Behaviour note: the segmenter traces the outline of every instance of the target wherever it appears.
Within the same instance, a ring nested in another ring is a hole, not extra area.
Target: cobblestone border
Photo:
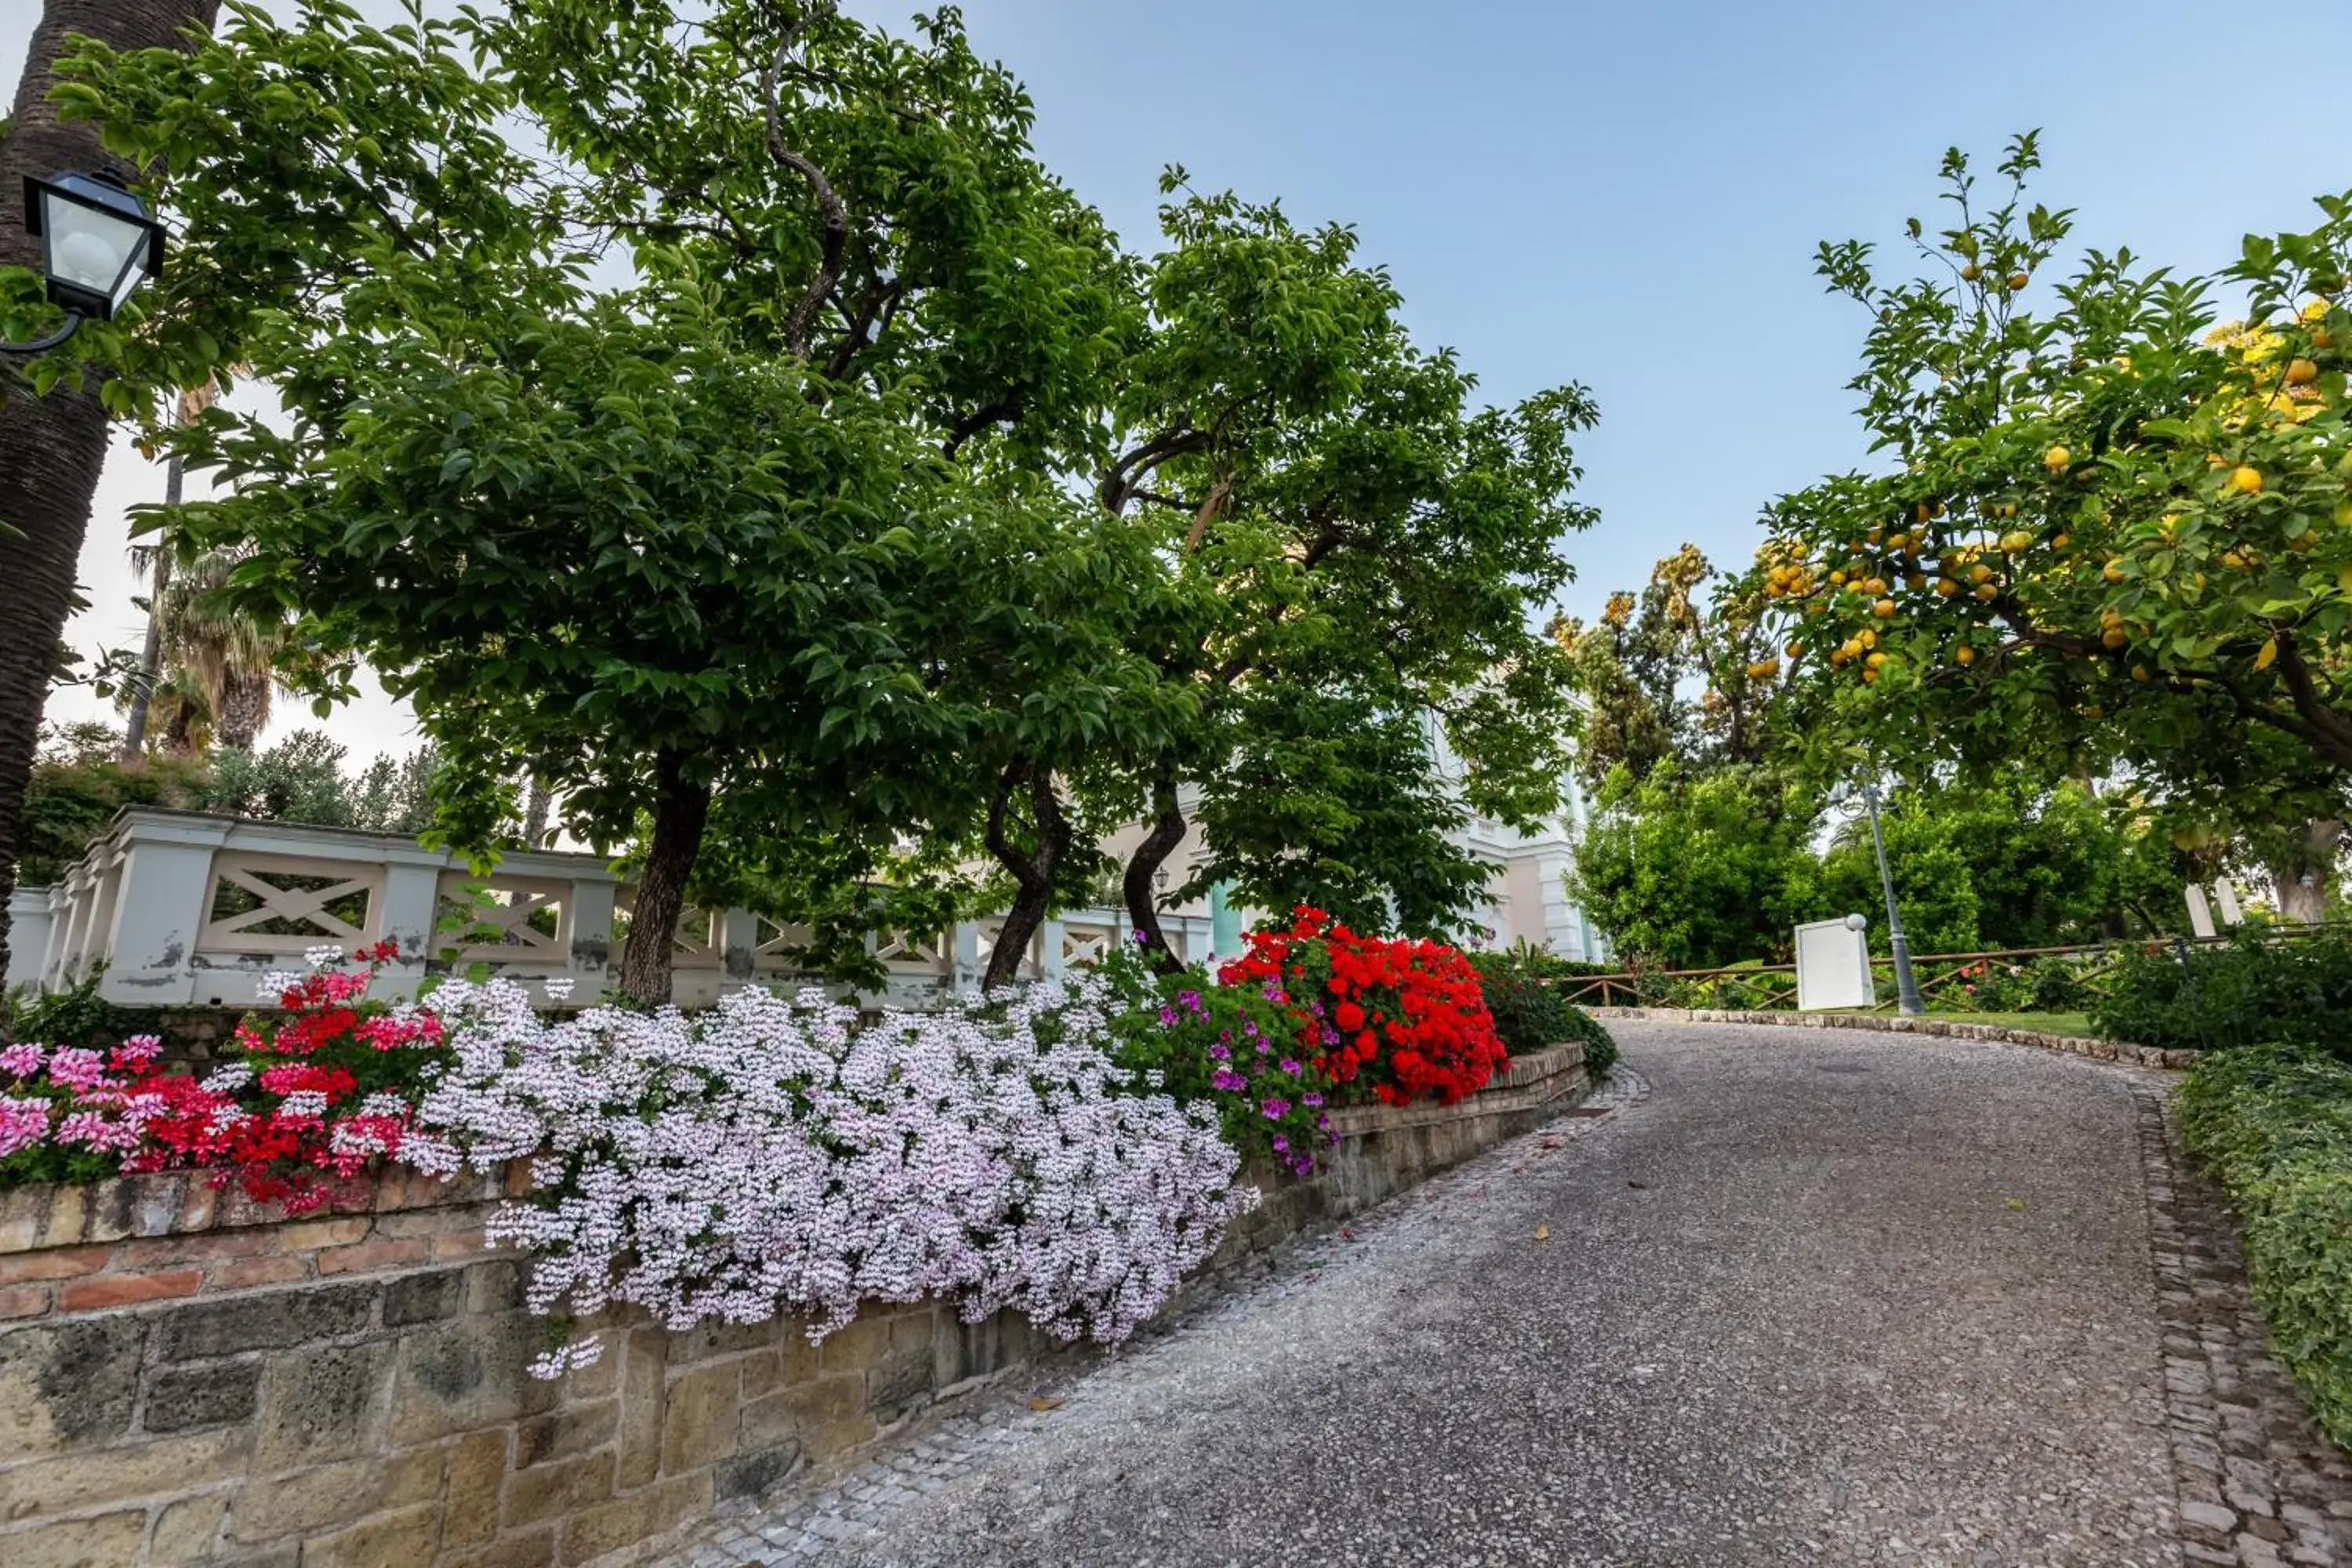
[[[2273,1568],[2280,1563],[2352,1566],[2352,1462],[2317,1432],[2286,1372],[2269,1355],[2266,1325],[2247,1294],[2235,1226],[2219,1190],[2186,1156],[2170,1097],[2158,1087],[2141,1083],[2133,1089],[2147,1200],[2168,1410],[2185,1563],[2238,1568]]]
[[[1736,1024],[1824,1028],[1847,1028],[2021,1045],[2108,1061],[2175,1070],[2194,1067],[2200,1052],[2168,1050],[2032,1030],[1920,1017],[1770,1011],[1586,1006],[1583,1010],[1593,1017],[1685,1023]]]
[[[1155,1362],[1191,1336],[1214,1332],[1218,1321],[1265,1299],[1311,1284],[1316,1271],[1362,1232],[1402,1224],[1443,1229],[1462,1194],[1481,1189],[1497,1168],[1525,1159],[1538,1139],[1549,1145],[1586,1136],[1648,1098],[1648,1084],[1622,1064],[1576,1110],[1463,1163],[1349,1222],[1277,1249],[1271,1268],[1242,1287],[1217,1296],[1125,1351],[1114,1353],[1074,1350],[1024,1368],[1016,1388],[1010,1381],[926,1414],[845,1472],[790,1482],[752,1511],[712,1517],[667,1542],[660,1554],[619,1559],[658,1568],[784,1568],[826,1561],[847,1563],[882,1542],[899,1510],[971,1481],[995,1453],[1034,1431],[1063,1401],[1035,1396],[1083,1376],[1088,1397],[1114,1398],[1126,1380],[1151,1377]]]

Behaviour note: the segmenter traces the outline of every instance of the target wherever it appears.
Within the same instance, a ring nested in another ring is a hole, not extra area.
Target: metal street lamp
[[[1927,1009],[1911,966],[1906,936],[1900,919],[1880,826],[1877,792],[1873,775],[1864,773],[1859,789],[1867,813],[1890,926],[1890,945],[1897,982],[1899,1011],[1907,1016],[1923,1016]]]
[[[0,343],[0,351],[26,354],[44,352],[68,341],[86,319],[110,320],[142,283],[161,273],[164,249],[164,231],[138,197],[110,172],[89,174],[62,173],[47,179],[26,176],[26,227],[43,241],[42,267],[49,300],[68,312],[60,331],[28,343]]]

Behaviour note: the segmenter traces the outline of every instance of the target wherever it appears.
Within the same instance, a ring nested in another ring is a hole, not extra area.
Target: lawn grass
[[[1937,1011],[1927,1015],[1930,1019],[2021,1029],[2085,1038],[2099,1037],[2086,1013],[2011,1013]],[[1899,1016],[1891,1007],[1864,1013],[1856,1010],[1851,1015],[1876,1017]]]

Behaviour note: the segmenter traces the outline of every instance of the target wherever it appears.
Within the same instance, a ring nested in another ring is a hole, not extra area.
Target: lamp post
[[[89,319],[109,321],[141,284],[162,271],[164,246],[163,229],[141,201],[110,172],[63,173],[46,179],[26,176],[26,227],[43,241],[42,266],[48,299],[67,312],[60,330],[27,343],[0,342],[0,352],[32,355],[61,345]]]
[[[1890,945],[1896,975],[1899,1010],[1906,1016],[1923,1016],[1927,1010],[1911,966],[1906,938],[1899,914],[1880,825],[1877,793],[1873,775],[1865,773],[1859,787],[1867,814],[1890,926]]]

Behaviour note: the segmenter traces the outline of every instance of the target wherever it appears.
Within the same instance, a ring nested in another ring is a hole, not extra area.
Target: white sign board
[[[2186,889],[2186,899],[2193,935],[2200,939],[2210,939],[2217,935],[2210,908],[2202,887],[2190,883]]]
[[[1864,921],[1858,917],[1805,924],[1794,929],[1799,1010],[1876,1006]]]
[[[2226,879],[2216,882],[2214,889],[2219,910],[2223,923],[2234,927],[2243,923],[2243,913],[2231,883]]]

